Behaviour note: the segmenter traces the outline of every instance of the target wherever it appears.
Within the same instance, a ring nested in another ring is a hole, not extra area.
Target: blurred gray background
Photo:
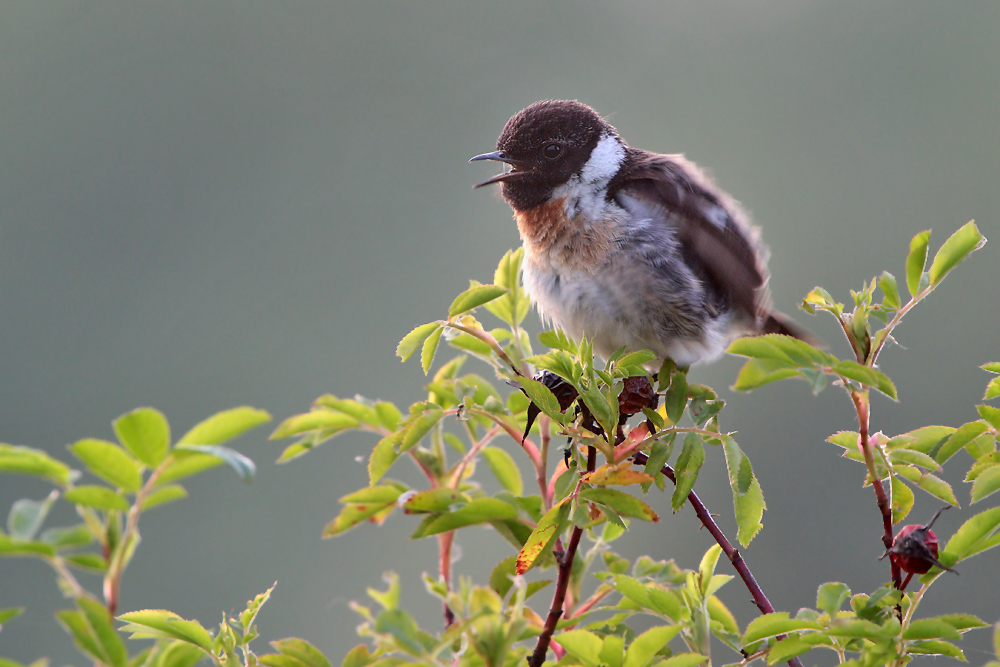
[[[491,149],[507,117],[539,98],[578,98],[606,114],[630,143],[649,150],[687,153],[751,210],[772,250],[774,303],[847,355],[833,319],[809,318],[795,306],[818,283],[842,298],[885,268],[900,276],[910,236],[933,227],[932,248],[973,217],[988,238],[997,237],[1000,202],[1000,4],[986,2],[526,3],[34,3],[5,1],[0,14],[0,441],[37,446],[69,460],[65,445],[85,436],[112,438],[111,419],[141,404],[164,410],[177,435],[216,410],[247,403],[271,411],[277,421],[303,410],[321,393],[362,394],[407,404],[423,395],[419,364],[400,365],[393,347],[411,327],[439,316],[471,277],[488,283],[499,256],[519,243],[509,211],[497,195],[469,187],[494,171],[467,158]],[[145,516],[139,553],[124,580],[122,610],[163,607],[211,625],[278,579],[276,593],[259,618],[265,641],[293,634],[312,640],[336,662],[356,642],[349,604],[391,568],[403,575],[405,603],[431,631],[441,624],[439,605],[423,591],[418,574],[435,570],[435,541],[408,542],[415,520],[394,515],[381,529],[366,526],[333,541],[320,541],[321,527],[338,512],[336,498],[363,485],[371,437],[351,434],[288,466],[272,464],[285,443],[268,442],[265,427],[238,442],[261,468],[250,486],[222,468],[190,480],[190,498]],[[768,503],[764,529],[744,554],[777,609],[814,605],[817,584],[840,579],[857,592],[871,590],[889,576],[880,556],[880,525],[871,489],[861,489],[862,469],[822,441],[833,431],[854,428],[851,405],[834,389],[813,398],[804,383],[781,383],[744,396],[728,390],[741,363],[732,357],[692,371],[692,378],[719,388],[730,402],[723,417],[753,461]],[[873,429],[895,434],[928,424],[958,425],[973,419],[988,376],[976,366],[997,358],[996,241],[959,268],[903,325],[881,364],[900,387],[901,403],[874,398]],[[47,654],[58,665],[83,662],[51,615],[65,603],[41,561],[0,560],[0,607],[27,605],[29,611],[0,632],[0,654],[26,662]],[[637,526],[618,547],[628,556],[649,553],[693,568],[711,541],[687,508],[673,517],[661,495],[661,523]],[[971,611],[997,621],[1000,555],[991,551],[932,589],[928,612]],[[511,549],[492,533],[463,532],[457,573],[480,577]],[[713,449],[697,488],[730,534],[735,533],[721,452]],[[0,515],[20,497],[42,498],[50,489],[32,478],[0,477]],[[722,595],[743,624],[757,611],[736,581]],[[912,522],[926,521],[940,503],[919,491]],[[938,531],[949,536],[971,510],[946,513]],[[961,453],[949,478],[966,502]],[[981,632],[968,656],[982,664],[988,638]],[[404,461],[392,474],[416,483]],[[72,520],[64,508],[49,525]]]

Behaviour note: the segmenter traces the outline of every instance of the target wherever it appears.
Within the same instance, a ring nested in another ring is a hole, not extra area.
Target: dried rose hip
[[[619,397],[619,414],[624,415],[631,415],[641,412],[643,408],[655,409],[658,404],[658,397],[648,379],[644,375],[624,378],[622,391]]]
[[[929,571],[934,565],[951,572],[956,572],[941,563],[938,559],[939,550],[937,537],[931,528],[943,510],[949,508],[946,506],[939,510],[927,525],[908,525],[902,528],[894,538],[892,546],[888,551],[891,562],[907,573],[916,574],[923,574]]]

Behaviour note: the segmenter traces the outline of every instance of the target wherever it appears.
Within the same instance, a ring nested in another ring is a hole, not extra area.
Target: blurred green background
[[[279,420],[305,409],[319,393],[362,394],[407,405],[420,397],[424,380],[417,363],[399,364],[393,347],[411,327],[439,316],[471,277],[488,283],[499,256],[519,243],[509,211],[498,196],[469,187],[494,172],[465,160],[490,149],[508,116],[539,98],[577,98],[607,115],[630,144],[654,151],[687,153],[751,210],[770,247],[774,302],[846,355],[833,319],[811,318],[794,307],[818,283],[840,297],[885,268],[900,276],[911,235],[933,227],[932,250],[969,218],[995,240],[1000,206],[1000,4],[988,2],[833,2],[405,3],[167,2],[28,3],[6,0],[0,14],[0,441],[42,447],[68,460],[65,445],[85,436],[112,438],[111,419],[141,404],[163,409],[178,434],[214,411],[242,404],[266,408]],[[163,607],[211,625],[278,579],[275,595],[259,617],[265,640],[296,634],[315,643],[336,661],[357,642],[349,604],[391,568],[403,575],[404,601],[430,630],[440,626],[440,606],[424,592],[417,575],[435,569],[435,541],[409,542],[414,520],[398,516],[325,543],[319,531],[337,512],[336,498],[363,485],[370,438],[351,434],[286,467],[272,464],[282,448],[260,428],[238,444],[261,468],[250,486],[223,468],[192,479],[189,499],[145,516],[142,544],[123,584],[122,610]],[[692,379],[718,387],[730,402],[722,419],[751,457],[768,502],[764,529],[744,554],[777,609],[813,605],[819,582],[840,579],[857,591],[871,590],[887,578],[873,493],[860,487],[863,471],[822,441],[833,431],[853,428],[851,404],[834,389],[813,398],[803,382],[774,385],[744,397],[728,390],[741,363],[730,358],[692,371]],[[901,403],[875,398],[872,428],[894,435],[927,424],[957,425],[973,419],[988,376],[976,367],[999,356],[996,243],[977,253],[905,321],[881,365],[900,388]],[[27,605],[29,611],[0,632],[0,654],[26,662],[47,654],[57,665],[82,662],[51,614],[65,604],[40,561],[0,560],[0,607]],[[662,495],[660,524],[636,526],[620,549],[694,566],[711,541],[687,509],[672,517]],[[996,622],[999,556],[991,551],[932,589],[928,612],[970,611]],[[510,547],[486,531],[461,535],[457,573],[481,577]],[[714,449],[697,488],[732,535],[731,500],[720,453]],[[0,514],[20,497],[42,498],[50,489],[30,478],[0,477]],[[736,581],[722,595],[744,624],[756,611]],[[919,493],[912,520],[926,521],[940,503]],[[947,513],[935,528],[949,536],[971,511]],[[969,498],[957,462],[950,479],[963,502]],[[392,474],[417,482],[402,464]],[[65,507],[48,525],[70,520]],[[984,632],[968,645],[988,646]]]

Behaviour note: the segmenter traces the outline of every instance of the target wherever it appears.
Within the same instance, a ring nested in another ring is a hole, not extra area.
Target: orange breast
[[[589,271],[595,270],[604,264],[617,246],[621,222],[612,217],[600,220],[590,220],[581,214],[571,218],[565,212],[565,199],[557,199],[528,210],[516,212],[515,216],[528,259],[537,266]]]

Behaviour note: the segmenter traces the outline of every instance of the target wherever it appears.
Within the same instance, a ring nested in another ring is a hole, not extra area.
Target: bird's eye
[[[544,157],[550,160],[554,160],[560,156],[562,152],[562,148],[559,144],[551,143],[543,147],[543,153]]]

